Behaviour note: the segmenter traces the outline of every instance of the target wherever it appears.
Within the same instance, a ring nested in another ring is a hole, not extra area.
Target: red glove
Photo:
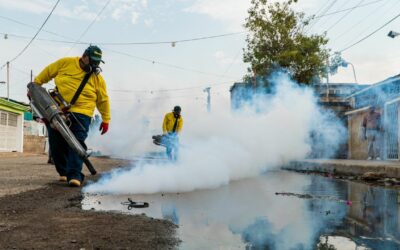
[[[103,131],[101,133],[101,135],[105,134],[108,130],[109,124],[104,122],[102,122],[100,126],[99,131]]]

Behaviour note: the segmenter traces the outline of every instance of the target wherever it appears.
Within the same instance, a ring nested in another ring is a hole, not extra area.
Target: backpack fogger
[[[47,123],[54,129],[58,131],[68,144],[79,156],[84,162],[91,174],[95,176],[96,171],[91,163],[88,159],[89,155],[81,144],[76,138],[72,132],[67,124],[68,119],[62,111],[59,106],[51,96],[46,90],[46,89],[32,82],[28,84],[29,95],[31,103],[30,103],[33,110],[36,113]]]

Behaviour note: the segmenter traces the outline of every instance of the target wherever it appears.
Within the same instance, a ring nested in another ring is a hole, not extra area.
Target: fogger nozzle
[[[58,131],[65,140],[70,147],[75,151],[84,162],[91,174],[94,175],[97,173],[90,161],[88,160],[89,155],[77,139],[69,128],[66,123],[64,114],[61,110],[57,104],[47,91],[42,87],[32,82],[27,85],[31,102],[30,103],[34,112],[38,114],[42,118],[54,129]]]

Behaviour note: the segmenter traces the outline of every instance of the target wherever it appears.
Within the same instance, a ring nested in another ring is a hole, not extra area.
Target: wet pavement
[[[398,190],[369,186],[365,184],[329,178],[317,175],[307,175],[285,171],[267,172],[261,177],[231,182],[230,185],[211,190],[203,190],[187,193],[140,195],[85,195],[82,204],[82,209],[120,212],[134,214],[145,214],[150,217],[170,220],[179,226],[178,236],[182,241],[180,249],[400,249],[400,194]],[[140,205],[147,201],[149,206],[144,208],[129,206],[128,198]]]

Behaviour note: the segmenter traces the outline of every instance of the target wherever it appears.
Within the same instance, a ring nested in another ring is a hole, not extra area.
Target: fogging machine
[[[154,135],[152,136],[153,142],[154,144],[160,146],[167,147],[167,145],[168,143],[165,135]]]
[[[94,175],[97,173],[90,161],[88,160],[89,155],[81,144],[76,138],[72,132],[67,124],[69,119],[45,88],[42,87],[32,82],[28,84],[29,97],[31,102],[30,103],[33,110],[36,113],[49,125],[54,129],[57,130],[66,141],[69,146],[74,150],[84,162],[91,174]]]

